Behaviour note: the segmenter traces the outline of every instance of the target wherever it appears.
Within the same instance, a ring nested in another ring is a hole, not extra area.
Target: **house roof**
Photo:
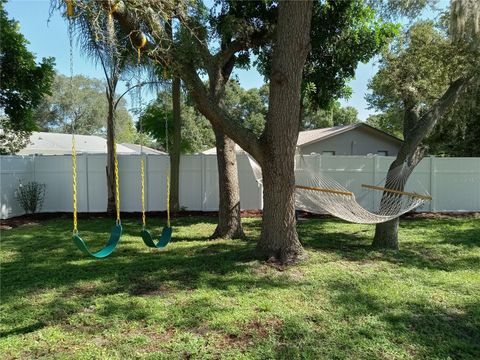
[[[298,136],[297,146],[302,146],[326,139],[354,129],[363,128],[375,132],[392,140],[396,142],[402,142],[402,140],[383,131],[364,123],[356,123],[358,124],[336,126],[327,128],[323,128],[311,130],[303,131],[299,132],[299,138]]]
[[[326,139],[357,128],[363,128],[377,133],[388,138],[393,141],[398,142],[402,142],[402,140],[383,131],[364,123],[357,123],[357,124],[337,126],[304,131],[300,131],[297,142],[297,146],[300,147]],[[203,154],[216,154],[216,149],[215,147],[204,151]],[[239,153],[245,152],[236,144],[236,152]]]
[[[216,147],[215,147],[208,149],[202,152],[202,154],[209,155],[216,155],[217,151]],[[235,149],[236,153],[247,153],[237,144],[235,144]]]
[[[140,153],[144,154],[148,154],[165,155],[168,153],[161,151],[149,147],[143,146],[143,150],[141,145],[128,143],[121,143],[121,145],[135,151],[136,154],[140,154]]]
[[[68,134],[43,132],[33,132],[30,138],[30,143],[23,149],[18,152],[19,155],[39,154],[44,155],[56,155],[71,154],[72,150],[72,135]],[[75,135],[75,143],[77,153],[96,153],[98,154],[107,153],[107,144],[106,139],[98,136],[84,135]],[[133,150],[118,143],[117,148],[117,153],[122,154],[134,154],[137,153]]]

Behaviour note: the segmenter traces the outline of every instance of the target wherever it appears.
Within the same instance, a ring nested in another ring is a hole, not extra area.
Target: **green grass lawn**
[[[254,259],[255,240],[259,235],[261,219],[251,218],[244,221],[248,241],[207,240],[214,228],[214,218],[198,217],[175,219],[174,241],[163,251],[153,250],[144,246],[139,236],[139,221],[124,220],[124,234],[118,249],[108,259],[98,260],[83,256],[71,242],[71,219],[58,219],[1,232],[1,304],[0,353],[2,358],[57,358],[246,359],[480,359],[480,221],[472,219],[420,220],[403,221],[401,225],[401,251],[376,252],[369,247],[374,227],[331,220],[310,220],[299,223],[299,234],[310,258],[305,263],[281,270]],[[107,237],[112,220],[80,220],[81,235],[94,247],[99,247]],[[151,220],[151,229],[159,232],[162,222]]]

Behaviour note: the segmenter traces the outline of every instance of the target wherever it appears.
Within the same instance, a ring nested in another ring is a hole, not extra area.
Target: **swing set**
[[[77,159],[75,137],[75,125],[73,121],[72,126],[72,177],[73,211],[73,233],[72,238],[76,246],[85,254],[97,258],[104,258],[110,255],[116,248],[121,238],[123,228],[122,227],[120,213],[120,198],[119,173],[117,151],[117,145],[114,139],[114,165],[116,218],[115,224],[112,228],[109,239],[104,247],[95,252],[91,251],[85,241],[80,235],[78,229],[78,222],[77,215],[78,211],[77,202]],[[170,221],[170,167],[168,167],[166,178],[167,197],[167,223],[157,241],[153,235],[146,228],[145,189],[145,166],[143,150],[143,137],[141,137],[141,160],[140,164],[141,186],[142,224],[141,237],[147,247],[160,249],[166,247],[171,239],[173,230]],[[74,15],[73,0],[66,0],[68,23],[68,28],[70,47],[70,85],[72,88],[73,70],[73,31],[72,18]],[[166,132],[166,141],[168,145],[168,132]],[[138,53],[140,57],[141,48],[138,48]],[[109,14],[109,21],[111,21],[111,14]],[[167,129],[167,119],[165,123]],[[145,46],[144,42],[141,47]]]

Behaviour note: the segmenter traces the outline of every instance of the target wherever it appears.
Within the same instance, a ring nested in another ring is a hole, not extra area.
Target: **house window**
[[[378,153],[377,154],[381,156],[388,156],[388,151],[386,150],[380,150],[376,152]]]
[[[335,151],[322,151],[322,155],[329,155],[331,156],[335,155]]]

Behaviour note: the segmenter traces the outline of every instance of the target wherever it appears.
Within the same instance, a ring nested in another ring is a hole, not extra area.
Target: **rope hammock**
[[[396,218],[422,205],[432,199],[427,193],[421,194],[414,192],[407,192],[403,191],[408,178],[412,170],[405,164],[390,171],[389,181],[383,181],[389,186],[382,186],[366,184],[361,184],[365,196],[370,192],[374,191],[383,193],[375,211],[369,211],[360,205],[354,193],[350,191],[332,178],[320,172],[315,172],[308,167],[302,157],[300,162],[302,166],[297,167],[295,173],[296,180],[295,205],[297,209],[319,214],[327,213],[350,222],[366,224],[373,224],[385,222]],[[248,155],[250,164],[257,182],[261,183],[261,167]]]

